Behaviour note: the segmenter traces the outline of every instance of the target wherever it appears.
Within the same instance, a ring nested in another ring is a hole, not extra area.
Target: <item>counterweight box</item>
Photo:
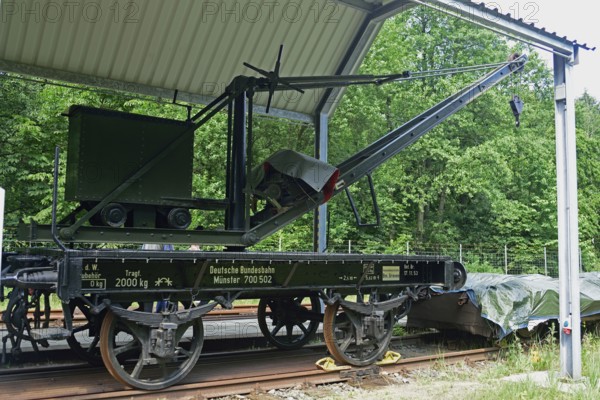
[[[171,143],[183,134],[185,136],[179,144],[147,172],[116,198],[112,202],[151,205],[169,205],[168,198],[190,198],[192,190],[193,150],[194,134],[192,124],[180,121],[80,106],[72,106],[69,110],[69,131],[65,199],[69,201],[90,202],[99,201],[158,155]]]

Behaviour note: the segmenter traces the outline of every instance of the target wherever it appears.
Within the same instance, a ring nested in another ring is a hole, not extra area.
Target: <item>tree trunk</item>
[[[445,188],[441,191],[438,208],[438,223],[440,223],[444,220],[445,206],[447,198],[447,193]]]
[[[423,241],[424,231],[425,209],[425,205],[424,203],[420,203],[419,205],[417,219],[417,235],[419,239],[419,241]]]

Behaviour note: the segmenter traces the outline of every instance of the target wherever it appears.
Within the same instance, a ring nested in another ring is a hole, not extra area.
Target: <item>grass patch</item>
[[[401,324],[396,323],[393,327],[393,331],[392,335],[396,337],[400,337],[408,335],[405,327],[400,325]]]
[[[481,392],[477,392],[471,397],[473,400],[500,399],[516,399],[520,400],[543,399],[573,399],[572,394],[568,394],[559,390],[557,386],[552,386],[547,388],[541,387],[532,382],[525,381],[523,382],[504,382],[494,385],[495,384],[490,385],[486,393]]]
[[[576,384],[571,383],[567,386],[559,377],[560,370],[559,347],[558,341],[553,334],[540,341],[524,342],[515,338],[502,351],[498,362],[487,366],[478,376],[478,382],[485,384],[486,390],[477,390],[472,399],[525,399],[529,400],[568,399],[584,400],[600,398],[600,337],[596,334],[586,334],[582,342],[582,370],[584,379]],[[502,380],[503,377],[526,373],[531,373],[536,371],[548,371],[548,384],[543,386],[528,380],[518,382]]]
[[[500,353],[498,361],[492,362],[472,362],[468,361],[450,365],[439,359],[432,367],[403,373],[395,380],[402,382],[384,391],[370,391],[362,395],[360,399],[392,400],[422,398],[485,400],[515,399],[520,400],[539,400],[562,399],[587,400],[600,399],[600,336],[596,331],[585,335],[582,344],[582,370],[584,378],[581,382],[572,383],[560,380],[559,344],[553,334],[542,340],[525,341],[517,339],[509,341]],[[529,377],[537,371],[540,377],[546,378],[543,385],[531,378],[516,381],[503,378],[520,374]],[[346,399],[359,399],[351,396]]]

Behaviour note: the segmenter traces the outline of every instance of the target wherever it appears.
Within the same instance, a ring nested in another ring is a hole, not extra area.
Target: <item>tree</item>
[[[600,266],[600,103],[586,92],[576,103],[578,181],[580,240],[584,265],[588,266]]]

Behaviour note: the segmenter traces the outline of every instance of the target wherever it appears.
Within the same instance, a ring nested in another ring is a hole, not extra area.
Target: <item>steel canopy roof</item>
[[[181,100],[204,102],[220,94],[233,77],[244,74],[257,75],[241,64],[246,62],[267,70],[273,70],[280,43],[284,45],[282,76],[331,75],[337,74],[347,52],[368,16],[369,9],[381,5],[381,1],[334,2],[325,0],[302,2],[290,0],[264,1],[148,0],[142,1],[120,0],[80,1],[30,0],[15,2],[2,2],[2,16],[0,20],[0,69],[50,78],[172,98],[176,89]],[[309,115],[313,115],[324,92],[301,95],[290,91],[274,97],[274,108]],[[346,69],[354,73],[374,38],[374,34],[361,44],[360,53]],[[256,102],[263,105],[267,97],[263,93]]]
[[[203,0],[24,0],[20,1],[0,1],[0,70],[171,99],[177,94],[178,100],[205,104],[221,93],[227,84],[237,75],[257,75],[243,65],[243,61],[266,70],[273,70],[280,43],[284,45],[281,76],[294,76],[350,74],[356,72],[385,19],[413,5],[410,0],[313,0],[309,1],[279,0],[275,1]],[[274,98],[272,114],[311,122],[318,112],[330,114],[343,91],[312,90],[302,95],[293,91],[278,93]],[[261,93],[256,101],[258,113],[265,104],[267,94]],[[461,0],[453,4],[475,4]],[[445,3],[441,1],[424,0],[428,3]]]

